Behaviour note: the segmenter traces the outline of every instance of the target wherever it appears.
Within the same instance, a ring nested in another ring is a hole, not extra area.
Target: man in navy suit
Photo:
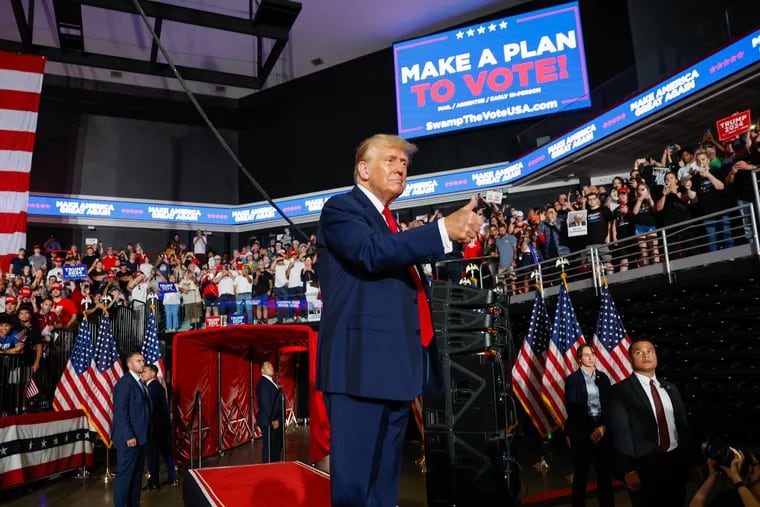
[[[443,219],[401,232],[387,207],[404,191],[410,157],[416,150],[415,146],[396,136],[376,135],[362,142],[356,153],[354,171],[355,186],[350,192],[333,196],[322,209],[317,239],[323,307],[318,344],[317,386],[324,394],[331,426],[330,446],[331,494],[333,507],[394,507],[397,501],[404,436],[409,415],[410,401],[422,392],[440,392],[440,382],[435,369],[437,360],[429,314],[427,290],[419,263],[441,258],[453,248],[452,241],[464,242],[476,238],[483,221],[474,211],[477,201],[474,196],[467,205]]]
[[[611,447],[606,432],[606,419],[609,409],[610,381],[606,374],[596,369],[596,357],[592,344],[583,344],[578,348],[576,356],[581,368],[568,376],[565,382],[565,400],[567,415],[565,431],[573,457],[573,470],[572,507],[582,507],[586,505],[586,490],[590,466],[593,461],[597,482],[597,492],[600,507],[614,507],[612,487],[611,460]]]
[[[159,475],[159,456],[163,457],[167,469],[168,483],[172,485],[177,485],[176,469],[171,446],[171,422],[166,391],[163,385],[157,380],[158,368],[153,364],[149,364],[144,367],[141,377],[147,388],[152,407],[150,426],[146,450],[148,466],[150,477],[148,481],[147,489],[156,489],[160,488]]]
[[[257,418],[257,423],[262,431],[263,448],[262,453],[262,463],[276,462],[281,460],[283,432],[282,419],[282,392],[273,379],[274,371],[272,363],[265,360],[261,365],[261,377],[256,387],[256,396],[259,407]]]
[[[114,489],[114,507],[138,507],[140,503],[141,484],[145,459],[145,447],[147,441],[151,407],[147,390],[140,377],[144,367],[144,358],[142,354],[133,351],[127,358],[128,372],[119,379],[113,389],[114,412],[111,440],[117,451],[117,468]]]
[[[688,472],[689,461],[692,457],[686,411],[677,388],[673,384],[656,377],[657,357],[653,342],[646,340],[636,340],[629,348],[629,357],[634,372],[631,376],[612,387],[608,425],[612,439],[616,467],[629,492],[633,507],[671,507],[683,505]]]

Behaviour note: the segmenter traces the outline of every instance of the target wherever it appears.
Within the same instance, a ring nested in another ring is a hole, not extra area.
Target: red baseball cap
[[[107,278],[111,279],[115,278],[115,273],[111,272],[108,272],[107,274]]]
[[[54,258],[54,262],[64,262],[64,258],[63,258],[59,256],[58,256]]]
[[[53,289],[57,289],[61,290],[62,289],[62,285],[59,283],[55,283],[51,285],[51,290]]]
[[[13,295],[7,295],[5,299],[5,303],[8,304],[14,304],[17,302],[17,298]]]
[[[20,296],[26,298],[31,297],[32,293],[32,289],[27,286],[23,286],[19,291]]]

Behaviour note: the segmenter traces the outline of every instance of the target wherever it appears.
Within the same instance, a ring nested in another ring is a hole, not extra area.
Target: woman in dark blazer
[[[597,493],[600,507],[610,507],[614,505],[611,483],[611,450],[606,433],[605,417],[609,405],[610,381],[607,375],[595,369],[596,359],[593,347],[588,343],[578,347],[577,358],[580,368],[567,377],[565,384],[565,397],[567,416],[565,432],[573,457],[574,470],[572,494],[572,507],[580,507],[585,506],[586,488],[590,466],[594,462],[597,481]]]

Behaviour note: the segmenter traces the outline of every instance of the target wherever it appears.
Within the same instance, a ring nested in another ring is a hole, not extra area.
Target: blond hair
[[[354,174],[354,180],[358,182],[358,167],[360,162],[367,161],[370,148],[380,146],[398,149],[404,151],[411,162],[412,155],[417,152],[417,146],[398,136],[386,134],[376,134],[362,141],[356,150]]]

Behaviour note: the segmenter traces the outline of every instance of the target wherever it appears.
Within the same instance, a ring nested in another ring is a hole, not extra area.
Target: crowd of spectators
[[[760,143],[756,124],[745,134],[729,142],[718,142],[708,130],[696,146],[666,145],[659,158],[647,155],[636,159],[629,174],[615,177],[606,185],[587,185],[573,191],[560,193],[555,200],[524,210],[504,205],[483,203],[479,212],[485,214],[485,224],[480,236],[463,247],[462,257],[466,260],[494,256],[500,273],[507,272],[582,250],[589,246],[597,245],[607,274],[663,261],[663,250],[656,229],[702,218],[700,227],[675,228],[667,233],[668,242],[679,255],[689,255],[731,247],[742,241],[752,241],[751,221],[747,210],[724,211],[755,201],[751,172],[760,166]],[[511,282],[513,292],[525,292],[528,288],[527,276],[518,281],[512,273]]]

